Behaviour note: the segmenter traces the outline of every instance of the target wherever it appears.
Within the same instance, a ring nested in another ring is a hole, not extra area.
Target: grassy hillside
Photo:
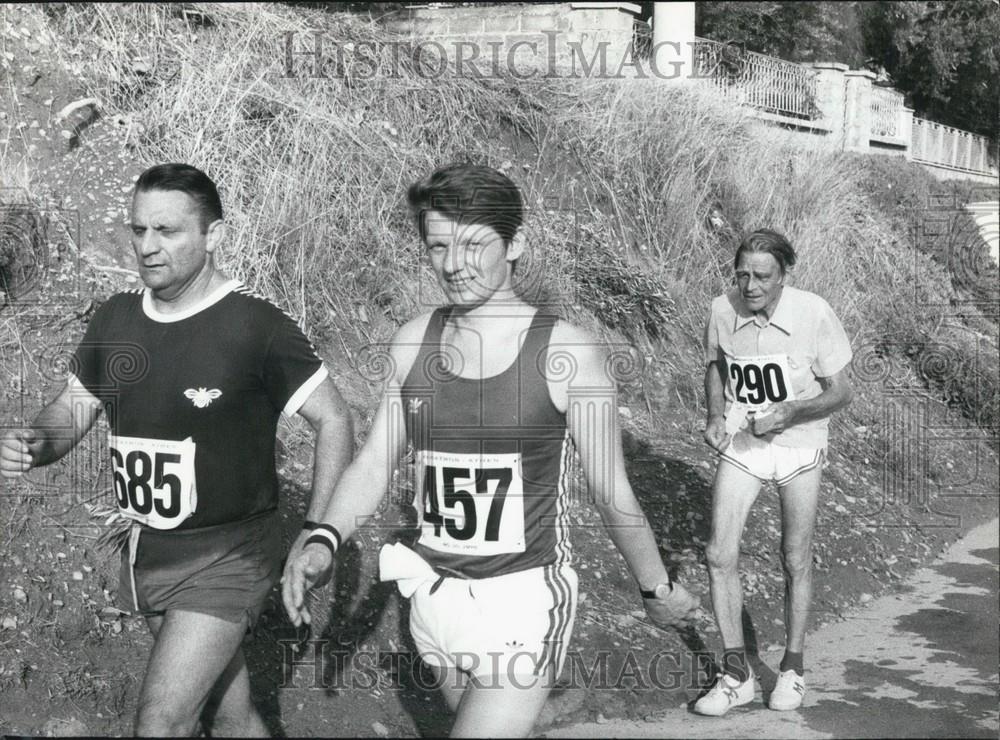
[[[701,329],[709,300],[731,283],[730,255],[741,231],[768,225],[787,234],[802,256],[794,284],[823,294],[840,314],[860,354],[890,352],[880,338],[904,339],[914,345],[903,360],[920,371],[922,353],[942,343],[964,356],[971,349],[955,339],[950,307],[970,285],[953,286],[948,254],[932,247],[914,252],[914,230],[881,195],[894,177],[913,210],[931,202],[933,179],[899,160],[787,149],[777,135],[706,92],[644,81],[478,80],[432,75],[404,53],[396,65],[381,29],[349,14],[308,12],[279,7],[252,13],[214,5],[197,26],[172,7],[62,8],[51,12],[81,57],[97,56],[86,77],[109,107],[127,114],[136,132],[134,156],[143,161],[191,161],[220,181],[232,230],[226,265],[250,285],[292,309],[321,340],[351,349],[388,338],[396,325],[440,297],[420,264],[420,249],[402,204],[406,185],[434,166],[463,159],[503,167],[526,190],[532,261],[522,287],[534,300],[549,300],[624,339],[642,349],[651,375],[689,410],[698,409]],[[317,80],[309,58],[296,60],[294,77],[285,76],[285,33],[294,32],[302,45],[313,29],[340,43],[342,67]],[[996,383],[972,404],[961,399],[967,379],[927,377],[929,385],[991,428],[997,425]],[[984,327],[976,307],[969,307],[956,326]],[[981,381],[995,375],[995,365],[984,370]],[[985,323],[986,333],[995,339],[995,324]]]

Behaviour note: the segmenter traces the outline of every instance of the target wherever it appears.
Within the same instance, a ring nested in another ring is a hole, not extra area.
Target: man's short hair
[[[135,186],[135,193],[155,190],[184,192],[195,201],[199,210],[202,232],[206,233],[210,224],[223,218],[222,204],[215,183],[202,171],[190,165],[181,163],[164,163],[149,168],[140,175]]]
[[[411,185],[408,191],[408,203],[415,218],[421,238],[426,239],[427,231],[426,217],[429,211],[436,211],[462,224],[480,224],[491,226],[508,246],[523,222],[523,205],[519,189],[506,175],[490,167],[470,164],[457,164],[441,168]]]
[[[734,267],[738,267],[740,258],[743,253],[764,253],[772,255],[780,267],[782,275],[796,263],[796,254],[794,249],[785,237],[778,232],[768,229],[759,229],[745,236],[737,249],[734,261]]]

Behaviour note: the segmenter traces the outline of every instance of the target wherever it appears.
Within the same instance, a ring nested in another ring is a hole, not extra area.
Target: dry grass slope
[[[380,27],[358,16],[273,5],[246,8],[207,4],[193,17],[181,5],[63,6],[49,11],[69,44],[67,53],[96,58],[89,68],[94,92],[132,121],[140,159],[191,162],[214,174],[222,187],[232,234],[226,256],[228,269],[302,318],[315,338],[352,358],[365,344],[386,340],[399,323],[441,297],[420,264],[420,249],[402,204],[407,184],[431,168],[450,161],[475,160],[506,168],[526,191],[532,258],[523,273],[523,291],[617,340],[630,342],[646,362],[640,385],[648,409],[677,402],[691,412],[700,410],[701,336],[706,307],[730,282],[730,257],[741,232],[766,225],[788,234],[801,256],[792,281],[827,298],[844,320],[861,363],[902,363],[940,400],[951,403],[988,429],[997,427],[996,324],[972,308],[956,320],[950,307],[963,296],[939,254],[917,250],[907,227],[873,190],[871,157],[789,148],[780,135],[704,89],[657,84],[657,80],[468,79],[413,54]],[[323,33],[328,63],[318,77],[314,58],[299,53],[288,63],[286,34],[294,34],[293,49],[312,48],[314,31]],[[865,420],[885,389],[869,382],[841,426]],[[926,202],[933,185],[909,177],[912,201]],[[909,165],[883,157],[876,167],[897,173]]]

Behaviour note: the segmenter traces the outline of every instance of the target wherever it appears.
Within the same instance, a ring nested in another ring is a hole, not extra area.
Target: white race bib
[[[414,504],[421,516],[420,544],[437,551],[456,554],[486,556],[525,551],[523,484],[521,473],[521,455],[517,453],[485,455],[419,451],[417,458],[418,487]]]
[[[192,439],[177,441],[130,437],[110,436],[110,448],[115,495],[121,515],[158,529],[174,529],[195,512],[197,505],[197,495],[194,466],[196,446]]]
[[[729,384],[733,402],[726,416],[726,425],[727,433],[734,434],[742,427],[748,413],[752,411],[759,414],[775,403],[795,399],[791,378],[791,373],[787,355],[780,354],[743,358],[727,357]]]

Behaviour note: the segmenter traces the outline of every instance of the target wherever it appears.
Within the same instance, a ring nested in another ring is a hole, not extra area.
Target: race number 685
[[[181,506],[181,481],[178,475],[168,471],[168,466],[181,463],[181,455],[176,453],[156,452],[152,457],[144,450],[133,450],[124,455],[112,446],[110,450],[113,460],[114,491],[119,507],[147,516],[154,510],[162,517],[174,517],[179,514]]]

